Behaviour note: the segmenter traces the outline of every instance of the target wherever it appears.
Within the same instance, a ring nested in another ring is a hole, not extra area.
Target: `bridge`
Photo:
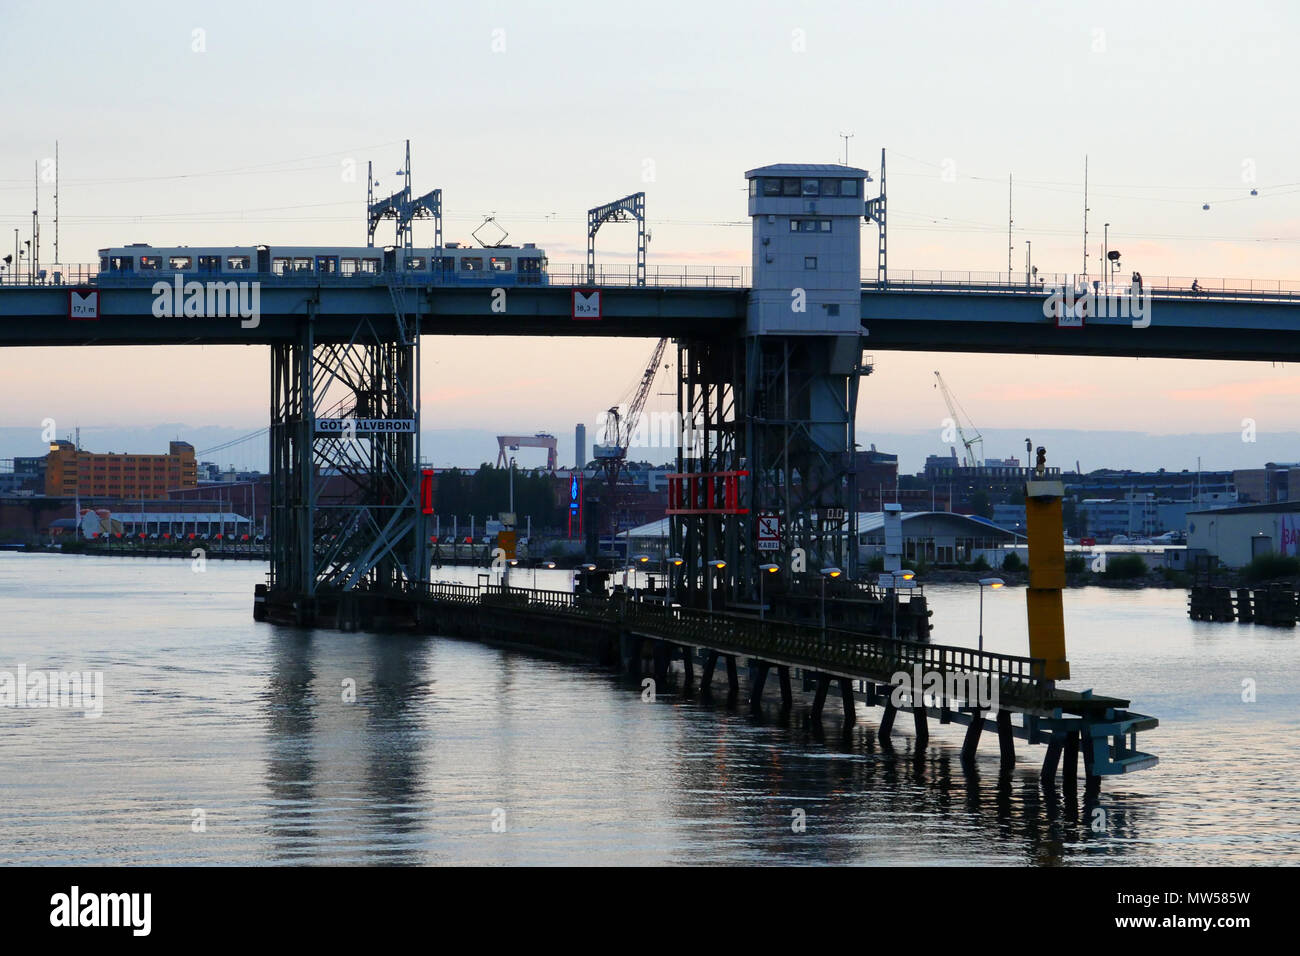
[[[1300,353],[1300,283],[1150,278],[1126,289],[1075,276],[900,272],[886,269],[883,163],[879,198],[863,200],[867,171],[839,165],[781,164],[747,171],[755,252],[749,268],[646,267],[640,245],[635,271],[595,267],[592,225],[586,265],[556,266],[531,282],[449,281],[392,270],[369,275],[249,274],[228,285],[193,276],[139,277],[66,267],[57,281],[0,286],[0,346],[255,345],[270,349],[270,573],[254,599],[257,617],[350,629],[400,619],[476,633],[486,620],[519,635],[554,632],[562,644],[593,628],[599,641],[651,642],[660,664],[676,653],[688,670],[726,660],[733,689],[736,657],[751,660],[756,698],[772,669],[786,692],[792,673],[810,681],[819,713],[831,681],[878,699],[889,668],[910,662],[996,675],[1009,704],[991,719],[1007,752],[1012,710],[1024,713],[1023,736],[1049,745],[1043,774],[1081,741],[1092,758],[1089,779],[1155,762],[1133,748],[1131,736],[1155,721],[1126,712],[1127,701],[1058,691],[1054,681],[1068,677],[1060,606],[1064,562],[1050,554],[1030,583],[1031,658],[956,657],[960,649],[889,645],[850,621],[841,634],[807,629],[807,595],[833,571],[858,590],[838,605],[864,604],[858,565],[854,440],[860,379],[872,370],[864,355],[891,349],[1286,361]],[[601,597],[602,608],[563,605],[562,599],[489,590],[469,597],[436,589],[429,581],[432,507],[420,469],[420,347],[427,335],[670,337],[677,343],[677,412],[691,428],[679,437],[676,474],[670,477],[670,566],[660,615]],[[1030,481],[1026,505],[1041,510],[1039,539],[1060,542],[1060,493],[1053,482]],[[790,602],[769,601],[778,620],[742,621],[765,602],[760,577],[776,568]],[[934,709],[941,721],[967,722],[977,736],[986,718],[943,698]],[[876,269],[863,275],[860,234],[863,219],[880,227]],[[327,469],[343,478],[347,493],[326,495],[318,474]],[[643,196],[628,205],[644,226]],[[919,733],[930,708],[913,705]],[[890,552],[886,569],[899,571],[899,555]]]
[[[0,346],[127,345],[263,345],[292,341],[310,313],[317,343],[348,342],[360,321],[394,313],[393,285],[402,287],[410,314],[419,317],[421,335],[491,335],[581,337],[635,337],[726,340],[743,334],[750,293],[747,267],[657,267],[649,269],[645,287],[636,287],[624,270],[598,271],[592,284],[577,265],[553,270],[547,286],[505,287],[505,303],[494,297],[494,286],[432,285],[408,277],[300,278],[289,276],[254,276],[260,284],[260,320],[254,328],[238,317],[157,318],[152,280],[103,278],[89,264],[64,275],[67,284],[0,284]],[[1190,292],[1191,278],[1151,278],[1143,281],[1151,306],[1150,325],[1135,328],[1129,316],[1088,316],[1081,328],[1062,328],[1043,311],[1048,289],[1075,286],[1075,276],[1041,276],[1037,287],[1005,274],[897,271],[880,284],[873,275],[862,279],[860,312],[864,345],[874,351],[930,351],[1289,361],[1300,357],[1300,282],[1220,279],[1199,280],[1203,291]],[[571,302],[574,289],[600,289],[603,313],[599,321],[574,321]],[[97,321],[69,320],[69,291],[74,288],[100,291]],[[1114,298],[1131,297],[1131,289],[1120,288]]]

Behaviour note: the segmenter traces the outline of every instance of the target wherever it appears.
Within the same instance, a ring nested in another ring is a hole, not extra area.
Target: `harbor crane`
[[[935,370],[934,374],[936,381],[936,386],[942,393],[951,416],[958,436],[965,452],[962,463],[965,467],[977,467],[982,457],[982,436],[969,417],[960,406],[948,388],[939,371]],[[974,436],[968,438],[962,423],[963,417]]]
[[[606,412],[603,435],[603,443],[593,446],[593,455],[604,472],[612,491],[616,489],[620,472],[625,466],[628,449],[647,400],[668,342],[668,338],[660,338],[656,345],[630,403],[624,406],[616,405],[609,408]]]

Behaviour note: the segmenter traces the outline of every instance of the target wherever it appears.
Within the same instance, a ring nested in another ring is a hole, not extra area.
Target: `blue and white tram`
[[[288,278],[373,279],[380,276],[405,275],[416,281],[502,285],[547,285],[547,259],[544,251],[529,243],[519,246],[471,247],[452,242],[439,249],[400,249],[393,247],[313,247],[279,246],[231,247],[154,247],[144,242],[99,250],[101,274],[113,278],[140,278],[182,276],[232,279],[249,278]]]

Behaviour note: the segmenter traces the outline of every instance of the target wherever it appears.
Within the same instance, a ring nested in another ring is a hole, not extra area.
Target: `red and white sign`
[[[73,320],[98,320],[99,316],[98,303],[99,290],[80,288],[70,288],[68,292],[68,319]]]
[[[574,288],[572,292],[572,319],[577,320],[598,320],[602,319],[601,308],[601,290],[584,290]]]
[[[757,549],[761,551],[773,551],[779,549],[780,541],[780,519],[776,514],[768,512],[758,514],[757,535]]]

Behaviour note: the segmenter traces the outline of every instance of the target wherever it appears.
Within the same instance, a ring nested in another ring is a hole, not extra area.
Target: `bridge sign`
[[[68,292],[68,318],[72,320],[98,320],[98,290],[83,288],[70,288]]]
[[[601,291],[597,289],[591,290],[583,290],[574,288],[572,292],[572,319],[577,320],[598,320],[602,318],[601,309]]]
[[[758,514],[757,533],[757,550],[762,551],[773,551],[779,549],[780,541],[780,518],[774,513],[766,512]]]
[[[352,436],[364,436],[378,434],[407,434],[415,432],[414,419],[361,419],[339,418],[318,418],[316,422],[316,433],[321,434]]]

